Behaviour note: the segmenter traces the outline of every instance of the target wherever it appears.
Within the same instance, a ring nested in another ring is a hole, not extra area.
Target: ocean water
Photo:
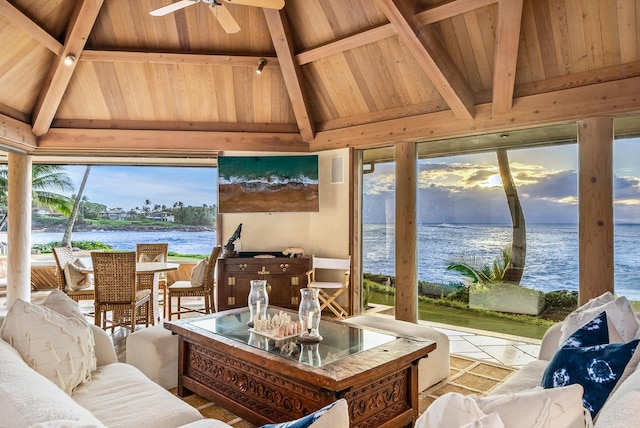
[[[511,241],[511,225],[436,224],[418,226],[418,276],[420,280],[444,284],[462,282],[465,278],[458,273],[446,270],[447,263],[461,255],[473,256],[487,264],[491,263]],[[569,224],[527,224],[527,252],[525,268],[522,280],[523,285],[545,292],[557,290],[578,291],[578,226]],[[626,296],[631,300],[640,300],[640,285],[637,279],[640,268],[637,246],[640,241],[640,225],[616,225],[614,238],[615,294]],[[394,275],[394,225],[369,224],[363,226],[363,268],[365,272]]]
[[[216,244],[216,234],[214,231],[200,232],[186,232],[168,231],[146,232],[120,231],[93,231],[91,232],[74,232],[72,235],[72,241],[98,241],[111,245],[115,250],[130,251],[135,251],[136,247],[136,243],[151,242],[169,242],[169,251],[184,254],[196,254],[209,255],[212,249]],[[32,244],[45,244],[51,242],[61,241],[63,236],[63,232],[50,233],[35,232],[31,234]]]
[[[449,261],[460,255],[474,256],[489,265],[511,241],[511,225],[481,225],[439,224],[435,225],[419,225],[418,230],[418,279],[436,283],[456,283],[465,280],[460,274],[445,270]],[[527,224],[527,259],[522,284],[546,292],[556,290],[578,291],[578,234],[577,225]],[[216,232],[179,232],[173,231],[135,232],[94,231],[73,233],[72,240],[102,241],[119,250],[135,250],[136,242],[169,242],[169,251],[185,254],[209,254],[216,241]],[[640,268],[637,246],[640,241],[640,225],[615,225],[615,290],[617,294],[626,296],[632,300],[640,300],[640,285],[637,278]],[[363,225],[363,267],[365,272],[394,275],[394,226],[375,224]],[[63,233],[45,233],[33,232],[32,244],[46,243],[61,240]]]

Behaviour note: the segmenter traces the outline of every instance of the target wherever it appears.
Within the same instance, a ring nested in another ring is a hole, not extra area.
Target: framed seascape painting
[[[245,157],[223,156],[218,158],[219,212],[224,213],[259,212],[292,212],[319,211],[318,182],[318,155],[306,155],[304,156],[277,156]]]

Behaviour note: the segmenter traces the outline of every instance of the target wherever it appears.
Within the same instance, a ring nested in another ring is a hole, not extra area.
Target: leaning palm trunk
[[[511,259],[503,274],[502,281],[520,284],[525,266],[526,252],[526,227],[524,215],[515,184],[511,172],[508,158],[506,150],[498,150],[497,153],[498,164],[501,178],[506,195],[512,222],[513,232],[511,254]]]
[[[75,200],[73,208],[62,240],[62,246],[71,246],[71,240],[72,230],[74,226],[77,216],[83,193],[91,168],[90,164],[89,166],[86,166],[85,172]]]

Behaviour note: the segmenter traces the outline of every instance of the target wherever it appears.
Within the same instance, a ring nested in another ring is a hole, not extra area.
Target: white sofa
[[[538,359],[526,365],[487,396],[467,395],[451,392],[438,397],[417,420],[416,428],[455,428],[477,426],[496,428],[590,428],[617,428],[640,427],[640,348],[640,319],[626,298],[606,293],[577,309],[547,331],[542,341]]]
[[[158,427],[209,427],[213,428],[230,427],[225,423],[211,419],[204,419],[198,410],[150,380],[138,369],[130,365],[118,362],[110,337],[101,328],[86,323],[93,333],[96,368],[90,375],[90,380],[82,383],[69,395],[55,383],[31,368],[23,359],[18,350],[5,340],[0,339],[0,412],[0,427],[100,427],[105,426],[110,428],[143,426]],[[7,320],[2,316],[0,323],[3,327]]]

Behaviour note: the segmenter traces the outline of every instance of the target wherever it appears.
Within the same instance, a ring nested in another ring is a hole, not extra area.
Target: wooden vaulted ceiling
[[[313,151],[345,147],[377,147],[400,141],[439,141],[460,138],[472,144],[491,145],[497,133],[520,132],[525,129],[546,127],[545,139],[566,139],[567,125],[581,118],[597,115],[616,116],[620,132],[632,134],[640,132],[640,0],[287,0],[282,11],[224,3],[242,29],[239,33],[225,34],[206,3],[198,3],[164,17],[151,17],[148,12],[172,2],[168,0],[0,0],[0,145],[5,149],[46,156],[99,155],[204,157],[226,150]],[[261,75],[255,72],[260,57],[268,61]],[[77,60],[69,66],[63,61],[72,54]]]

